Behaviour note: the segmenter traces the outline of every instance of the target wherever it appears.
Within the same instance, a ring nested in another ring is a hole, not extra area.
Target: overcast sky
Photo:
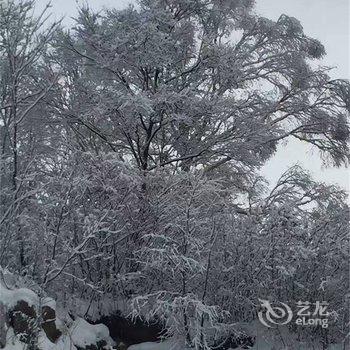
[[[349,6],[349,0],[256,0],[256,11],[266,17],[275,20],[283,13],[295,17],[300,20],[304,28],[305,33],[320,40],[325,46],[327,55],[322,61],[323,65],[336,67],[330,75],[334,78],[349,78],[349,46],[350,38],[349,33],[350,29],[349,24],[350,13]],[[298,141],[292,141],[287,145],[281,146],[274,158],[270,160],[262,170],[263,175],[273,184],[289,166],[298,163],[311,172],[316,179],[329,183],[337,183],[349,191],[349,172],[345,169],[334,169],[324,168],[317,152]],[[72,23],[68,18],[76,15],[76,0],[52,0],[54,16],[66,16],[65,23]],[[126,0],[86,0],[90,7],[97,9],[104,7],[122,8],[132,1]],[[38,7],[44,6],[48,1],[45,0],[37,0]]]

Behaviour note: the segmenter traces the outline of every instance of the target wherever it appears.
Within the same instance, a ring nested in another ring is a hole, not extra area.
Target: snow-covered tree
[[[57,80],[56,75],[45,66],[42,59],[57,27],[58,23],[47,24],[47,8],[37,17],[33,16],[34,6],[34,1],[10,1],[0,2],[0,94],[1,98],[0,125],[1,144],[0,149],[0,175],[1,183],[0,194],[1,214],[0,229],[2,234],[0,240],[0,265],[10,261],[25,269],[30,263],[26,250],[30,250],[30,226],[28,222],[31,210],[35,211],[35,195],[40,185],[37,180],[42,155],[46,153],[51,145],[56,133],[53,128],[44,123],[46,108],[43,101]]]

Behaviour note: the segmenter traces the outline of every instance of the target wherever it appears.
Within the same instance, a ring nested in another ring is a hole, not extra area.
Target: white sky
[[[310,36],[318,39],[322,42],[326,49],[327,55],[322,61],[322,65],[336,67],[330,75],[334,78],[349,78],[350,20],[349,0],[256,0],[257,8],[257,12],[271,19],[276,20],[283,13],[295,17],[300,20],[304,28],[305,33]],[[263,175],[272,183],[277,180],[280,174],[293,164],[298,163],[310,171],[315,179],[329,183],[336,183],[349,191],[349,170],[344,168],[340,169],[329,168],[325,169],[316,150],[312,150],[301,142],[292,140],[286,147],[282,146],[275,156],[266,165],[262,170]]]
[[[301,21],[306,34],[318,39],[323,43],[326,49],[327,55],[322,61],[322,65],[336,67],[330,75],[334,78],[349,78],[350,20],[349,0],[256,0],[256,12],[275,21],[282,13],[295,17]],[[348,170],[344,168],[338,169],[323,167],[317,151],[311,149],[298,141],[291,141],[288,145],[280,147],[276,155],[262,168],[262,174],[273,184],[287,168],[297,163],[310,171],[317,180],[329,183],[336,183],[349,190],[350,179]],[[52,10],[55,16],[59,17],[63,15],[67,17],[74,17],[76,13],[76,0],[52,0]],[[124,0],[86,0],[90,7],[97,9],[104,7],[122,8],[132,1]],[[47,0],[36,0],[39,8],[46,4]],[[66,23],[72,22],[67,18]]]

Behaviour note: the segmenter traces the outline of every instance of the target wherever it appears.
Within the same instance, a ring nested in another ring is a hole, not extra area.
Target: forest
[[[0,346],[6,350],[94,350],[107,349],[158,350],[296,349],[347,349],[349,338],[349,209],[346,191],[340,187],[319,182],[298,165],[292,165],[275,184],[269,184],[259,171],[275,154],[278,146],[294,138],[317,151],[326,167],[346,167],[349,160],[350,83],[345,79],[331,79],[328,68],[318,64],[326,52],[321,42],[306,35],[300,22],[295,18],[283,14],[275,21],[259,16],[254,9],[254,0],[142,0],[121,10],[113,9],[94,11],[86,4],[80,7],[73,25],[67,26],[50,16],[50,5],[38,14],[34,0],[0,0],[0,318]],[[295,315],[299,302],[328,302],[327,325],[298,326],[294,321],[270,328],[258,321],[266,300],[275,305],[287,304]],[[259,337],[272,333],[275,337],[270,348]]]

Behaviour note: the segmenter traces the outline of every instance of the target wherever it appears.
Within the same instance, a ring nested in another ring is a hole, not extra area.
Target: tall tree
[[[42,58],[53,35],[58,23],[47,24],[47,8],[37,17],[33,16],[34,6],[34,1],[10,1],[0,2],[0,59],[1,81],[0,90],[1,102],[0,123],[1,145],[1,219],[0,224],[2,235],[1,240],[0,261],[10,258],[6,253],[18,251],[20,264],[23,268],[26,264],[25,244],[26,238],[26,231],[19,218],[26,211],[24,201],[28,202],[35,192],[35,174],[37,161],[45,147],[45,143],[50,137],[47,133],[43,134],[42,130],[45,110],[42,103],[45,96],[56,82],[55,74],[42,66]],[[16,232],[14,237],[12,232]],[[14,247],[9,250],[10,246]]]
[[[62,110],[62,117],[70,123],[73,129],[82,128],[93,138],[124,157],[131,156],[140,169],[148,171],[160,166],[169,166],[186,170],[195,167],[204,168],[208,171],[226,163],[236,166],[258,167],[274,154],[278,142],[291,136],[313,145],[335,164],[340,165],[348,161],[348,131],[346,115],[349,104],[348,83],[342,80],[330,80],[326,68],[312,68],[310,61],[324,56],[324,48],[317,40],[307,37],[296,19],[283,15],[275,22],[251,14],[253,1],[140,1],[140,10],[130,7],[122,11],[107,11],[104,15],[94,14],[87,8],[81,9],[74,34],[65,36],[61,48],[72,58],[61,61],[66,77],[66,90],[70,97],[68,106]]]

